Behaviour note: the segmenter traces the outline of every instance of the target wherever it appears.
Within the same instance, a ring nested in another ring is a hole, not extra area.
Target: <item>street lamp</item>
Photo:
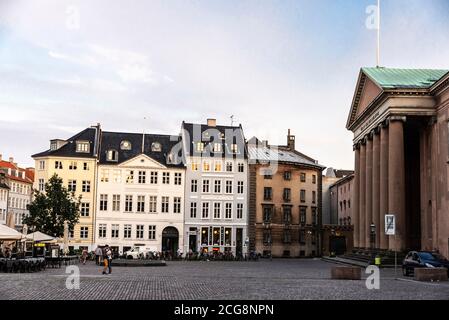
[[[370,228],[370,233],[371,245],[371,249],[374,249],[375,245],[376,233],[376,227],[374,223],[371,223]]]

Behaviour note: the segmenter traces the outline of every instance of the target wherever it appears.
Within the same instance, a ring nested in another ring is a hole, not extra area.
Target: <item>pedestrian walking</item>
[[[109,267],[108,253],[109,247],[107,244],[103,249],[102,255],[103,261],[103,270],[102,274],[104,275],[108,273],[105,271],[108,271]]]
[[[108,273],[111,274],[112,270],[112,263],[113,255],[112,251],[108,246],[108,249],[106,253],[107,254],[108,266]]]
[[[88,252],[86,248],[84,248],[82,252],[82,262],[84,266],[86,263],[87,258],[88,256]]]
[[[96,263],[97,265],[101,265],[101,262],[103,258],[103,250],[98,246],[95,251],[96,259]]]

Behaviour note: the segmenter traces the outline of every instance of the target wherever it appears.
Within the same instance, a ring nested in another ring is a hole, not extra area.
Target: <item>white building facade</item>
[[[102,132],[98,169],[97,188],[97,210],[95,220],[95,245],[100,246],[109,245],[114,251],[121,254],[134,247],[143,247],[153,251],[176,254],[177,250],[184,247],[184,208],[185,168],[181,158],[177,155],[176,150],[181,150],[180,137],[176,136],[106,132]]]
[[[208,119],[207,125],[183,123],[181,132],[186,165],[185,204],[185,251],[208,253],[231,253],[235,255],[245,255],[248,251],[248,238],[247,234],[248,226],[248,187],[248,166],[246,145],[242,127],[222,126],[217,126],[215,119]]]
[[[6,182],[6,178],[4,173],[0,171],[0,224],[6,224],[6,218],[8,210],[8,199],[9,187]]]

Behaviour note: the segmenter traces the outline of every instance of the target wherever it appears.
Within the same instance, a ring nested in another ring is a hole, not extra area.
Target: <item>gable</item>
[[[370,104],[378,95],[382,93],[382,89],[379,88],[373,81],[368,78],[366,78],[360,97],[360,101],[357,108],[356,113],[356,117],[363,113]]]
[[[134,167],[147,168],[162,169],[167,168],[167,167],[158,162],[146,155],[142,154],[139,155],[124,162],[120,164],[119,163],[119,167]]]

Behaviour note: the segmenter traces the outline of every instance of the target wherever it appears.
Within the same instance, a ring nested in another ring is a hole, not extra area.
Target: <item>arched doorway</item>
[[[162,252],[166,252],[168,251],[173,255],[175,255],[178,249],[179,239],[179,234],[178,230],[174,227],[167,227],[163,230],[162,235]]]

